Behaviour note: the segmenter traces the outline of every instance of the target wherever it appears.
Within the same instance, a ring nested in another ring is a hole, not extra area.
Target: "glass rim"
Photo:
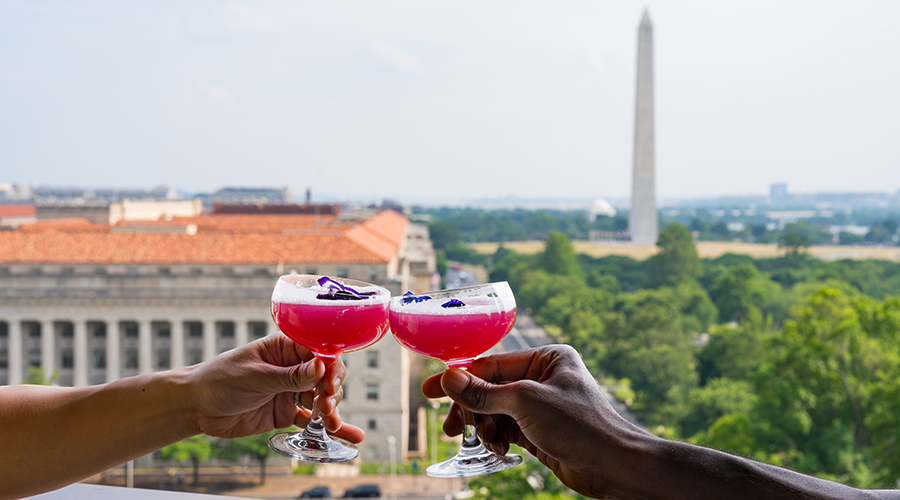
[[[462,291],[471,290],[493,286],[498,286],[508,288],[511,290],[507,281],[496,281],[498,282],[485,283],[454,288],[434,290],[397,296],[395,298],[411,297],[435,294],[440,294],[457,293]]]
[[[337,277],[321,274],[284,274],[279,277],[274,288],[278,290],[280,283],[298,290],[307,289],[312,289],[316,287],[327,288],[318,284],[317,280],[323,277],[327,278],[343,285],[346,285],[352,288],[365,288],[375,292],[374,294],[363,298],[363,300],[369,299],[388,300],[392,297],[392,293],[385,287],[378,284],[350,278]],[[310,281],[309,286],[301,286],[295,282],[303,280]]]

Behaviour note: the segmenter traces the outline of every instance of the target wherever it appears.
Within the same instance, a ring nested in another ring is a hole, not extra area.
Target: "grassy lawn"
[[[900,261],[900,247],[826,245],[809,247],[808,251],[810,255],[826,260],[853,259],[857,260],[874,259],[894,261]],[[775,244],[757,244],[726,242],[711,242],[699,241],[696,245],[701,258],[715,258],[727,253],[742,254],[757,258],[777,257],[782,253]],[[639,260],[647,259],[658,251],[656,246],[639,246],[622,243],[604,242],[572,241],[576,253],[599,257],[611,255],[620,255]],[[534,253],[542,251],[544,247],[543,241],[503,242],[503,246],[519,253]],[[470,247],[483,254],[492,254],[498,247],[499,243],[471,243]]]

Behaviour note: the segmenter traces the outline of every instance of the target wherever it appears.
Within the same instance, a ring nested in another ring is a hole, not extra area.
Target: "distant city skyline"
[[[630,193],[636,29],[645,6],[652,14],[657,45],[656,88],[656,168],[658,200],[766,194],[771,184],[786,183],[794,193],[897,191],[900,144],[895,138],[900,107],[900,3],[883,0],[855,4],[765,0],[748,6],[702,0],[599,3],[583,0],[561,3],[480,2],[428,3],[390,0],[376,3],[255,2],[123,4],[102,0],[90,3],[0,1],[0,178],[0,183],[119,188],[163,185],[187,192],[211,192],[227,186],[286,187],[300,197],[310,187],[315,199],[393,199],[406,203],[442,203],[489,199],[627,199]]]

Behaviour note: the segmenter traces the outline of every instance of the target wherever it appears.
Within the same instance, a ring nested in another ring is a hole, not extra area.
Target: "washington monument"
[[[639,29],[638,36],[635,125],[631,209],[629,216],[629,231],[632,243],[638,245],[655,245],[658,237],[658,223],[655,194],[653,74],[653,39],[652,26],[646,8]]]

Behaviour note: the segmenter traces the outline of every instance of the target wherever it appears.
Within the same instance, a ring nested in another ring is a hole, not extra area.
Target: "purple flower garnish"
[[[401,300],[401,305],[406,305],[410,303],[417,303],[429,300],[432,298],[426,295],[416,297],[411,295],[413,295],[411,291],[406,292]]]
[[[319,286],[327,287],[327,291],[317,295],[317,299],[332,300],[361,300],[377,293],[373,291],[369,292],[359,292],[351,287],[342,284],[330,278],[324,276],[317,279]]]
[[[461,307],[465,306],[466,304],[461,301],[457,299],[451,299],[448,301],[440,306],[444,308]]]

